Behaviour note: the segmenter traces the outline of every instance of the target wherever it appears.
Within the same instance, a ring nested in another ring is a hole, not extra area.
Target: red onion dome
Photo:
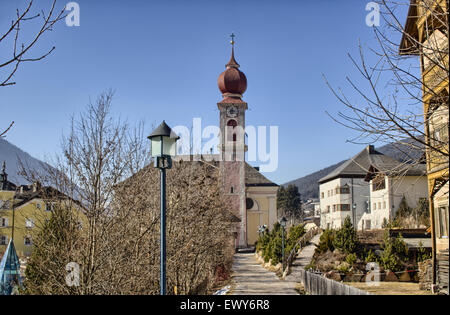
[[[246,91],[247,85],[247,80],[245,74],[238,69],[240,65],[236,61],[234,57],[234,46],[232,49],[232,54],[230,60],[226,65],[226,70],[219,75],[218,82],[218,86],[222,94],[235,94],[242,95]]]

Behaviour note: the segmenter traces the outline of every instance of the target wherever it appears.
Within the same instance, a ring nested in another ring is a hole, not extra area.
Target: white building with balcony
[[[320,226],[324,229],[328,228],[337,229],[341,227],[346,217],[349,216],[354,226],[359,230],[381,228],[384,220],[392,219],[404,195],[409,207],[415,207],[420,198],[427,198],[427,186],[424,165],[411,166],[398,161],[375,150],[374,146],[369,145],[362,151],[319,180],[319,191],[321,215],[320,220]],[[385,186],[377,186],[379,178],[384,178]],[[378,188],[373,189],[374,185]]]
[[[398,210],[402,200],[404,197],[408,207],[413,209],[417,207],[420,199],[424,199],[428,200],[428,189],[425,164],[413,165],[405,165],[394,160],[393,163],[386,165],[379,161],[377,166],[373,165],[370,167],[365,180],[369,183],[370,198],[368,211],[363,215],[360,222],[363,229],[379,229],[383,228],[383,223],[395,219]]]

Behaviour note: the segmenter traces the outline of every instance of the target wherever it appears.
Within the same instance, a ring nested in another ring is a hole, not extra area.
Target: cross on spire
[[[231,43],[230,41],[231,45],[235,46],[234,45],[235,41],[234,42],[235,34],[233,33],[230,35],[231,39]]]

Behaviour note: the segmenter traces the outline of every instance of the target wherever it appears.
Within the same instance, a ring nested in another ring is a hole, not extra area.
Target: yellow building
[[[68,197],[51,187],[43,187],[38,184],[17,186],[13,183],[9,182],[5,168],[5,163],[0,174],[0,257],[3,255],[10,240],[12,237],[19,258],[30,257],[33,247],[33,238],[39,231],[44,222],[49,219],[55,204],[55,200],[68,200]],[[80,214],[80,228],[84,221]]]
[[[404,33],[400,46],[400,55],[419,55],[421,68],[426,141],[435,149],[427,149],[427,170],[430,201],[431,229],[433,241],[433,267],[436,266],[436,255],[449,248],[449,162],[448,158],[449,146],[449,75],[448,0],[411,0]]]

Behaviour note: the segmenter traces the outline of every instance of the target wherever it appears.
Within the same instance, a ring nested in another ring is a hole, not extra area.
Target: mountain
[[[26,179],[18,174],[20,169],[20,161],[28,168],[34,170],[38,172],[44,172],[46,165],[45,163],[33,157],[16,146],[12,144],[3,138],[0,137],[0,168],[4,161],[6,164],[6,172],[8,175],[8,180],[13,183],[17,185],[21,185],[30,184]]]
[[[325,176],[347,160],[344,160],[318,171],[297,179],[288,182],[282,185],[286,186],[290,184],[294,184],[297,186],[303,200],[314,198],[318,198],[319,188],[318,180]],[[423,151],[418,149],[412,148],[409,144],[414,144],[420,147],[413,139],[405,141],[392,143],[376,148],[377,151],[402,162],[407,162],[417,161],[423,155]]]

